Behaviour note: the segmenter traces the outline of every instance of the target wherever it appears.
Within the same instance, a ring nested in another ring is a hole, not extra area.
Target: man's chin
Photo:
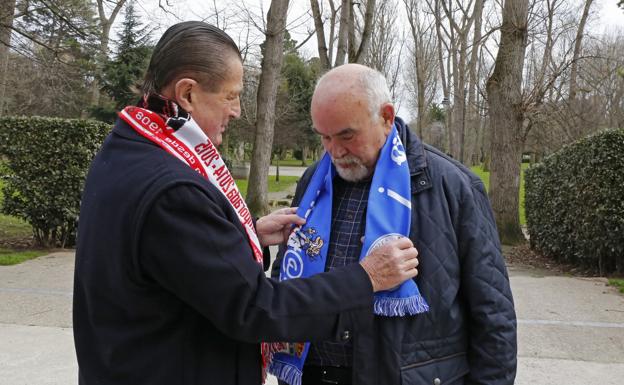
[[[222,142],[222,136],[223,135],[219,134],[214,137],[211,137],[210,139],[214,146],[220,146]]]
[[[336,170],[339,176],[343,179],[350,182],[358,182],[366,179],[370,176],[370,172],[363,166],[353,166],[346,168],[341,167],[336,165]]]

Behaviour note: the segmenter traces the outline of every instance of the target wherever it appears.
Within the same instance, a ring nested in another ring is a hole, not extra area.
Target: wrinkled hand
[[[260,242],[263,247],[273,245],[280,244],[286,242],[294,224],[296,226],[302,225],[306,222],[304,219],[296,215],[297,207],[292,208],[286,208],[277,210],[270,214],[260,218],[256,222],[256,231]]]
[[[397,240],[391,241],[375,249],[360,262],[360,263],[369,276],[372,283],[374,292],[392,289],[403,282],[416,276],[418,272],[416,268],[419,262],[417,258],[418,252],[409,238],[404,237]]]

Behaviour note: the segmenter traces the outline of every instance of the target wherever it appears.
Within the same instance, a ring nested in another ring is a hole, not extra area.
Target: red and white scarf
[[[137,132],[186,164],[204,177],[222,193],[235,211],[246,232],[255,259],[259,264],[263,265],[263,252],[253,224],[252,216],[231,174],[215,146],[189,114],[172,101],[157,95],[145,95],[139,106],[128,106],[119,113],[120,118],[126,122]],[[261,349],[263,372],[263,383],[266,377],[266,369],[272,357],[273,353],[282,347],[278,345],[263,343]]]
[[[217,149],[201,129],[190,116],[182,126],[175,130],[166,124],[164,120],[159,114],[141,107],[128,106],[119,113],[120,117],[130,125],[134,130],[186,164],[204,177],[222,193],[236,212],[241,223],[245,229],[255,258],[258,263],[263,264],[263,252],[255,230],[251,214],[230,172],[227,168]]]

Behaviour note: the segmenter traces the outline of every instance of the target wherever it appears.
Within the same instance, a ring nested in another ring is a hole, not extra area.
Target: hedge
[[[2,117],[0,121],[0,152],[5,163],[3,213],[19,217],[31,224],[36,242],[42,247],[66,247],[75,245],[75,240],[81,193],[89,165],[111,127],[105,123],[84,120],[36,117]]]
[[[624,130],[608,130],[569,145],[527,170],[525,176],[525,207],[531,247],[557,260],[575,264],[605,274],[616,272],[624,273]]]

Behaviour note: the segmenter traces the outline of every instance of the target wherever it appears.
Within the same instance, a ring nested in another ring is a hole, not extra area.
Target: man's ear
[[[194,80],[189,78],[182,78],[175,83],[174,90],[175,100],[179,106],[189,113],[193,113],[193,91],[198,87],[198,83]]]
[[[384,122],[385,133],[387,136],[390,132],[395,118],[395,112],[394,107],[392,103],[384,103],[381,107],[381,117],[383,118]]]

